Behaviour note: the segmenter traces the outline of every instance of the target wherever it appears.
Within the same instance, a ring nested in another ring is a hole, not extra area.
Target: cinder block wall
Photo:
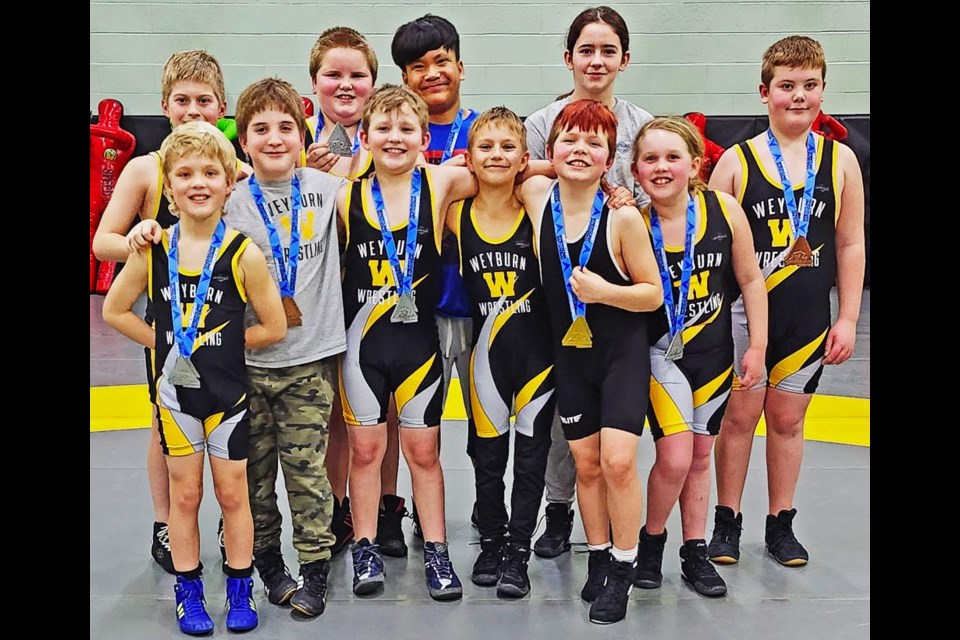
[[[160,74],[163,62],[177,49],[204,48],[217,57],[224,69],[229,114],[233,113],[237,95],[248,83],[273,74],[292,82],[302,94],[310,96],[308,53],[321,30],[340,25],[353,27],[368,36],[381,62],[378,82],[400,82],[400,74],[390,58],[391,37],[399,25],[429,12],[444,16],[459,28],[466,78],[461,88],[464,105],[480,110],[502,103],[525,116],[572,88],[572,78],[562,59],[565,35],[571,21],[589,2],[517,0],[497,2],[442,0],[438,2],[291,0],[285,2],[245,0],[93,0],[90,5],[90,108],[95,114],[101,98],[118,98],[129,115],[160,115]],[[824,111],[831,114],[869,114],[870,2],[858,0],[695,0],[632,0],[608,3],[623,15],[631,32],[631,63],[617,81],[617,94],[658,115],[699,111],[712,115],[752,115],[765,113],[757,92],[760,58],[766,47],[778,38],[798,32],[821,41],[828,59],[827,91]]]

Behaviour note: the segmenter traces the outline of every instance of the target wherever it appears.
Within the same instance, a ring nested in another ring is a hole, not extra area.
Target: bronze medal
[[[592,333],[584,316],[577,316],[564,336],[561,342],[563,346],[578,348],[592,348]]]
[[[292,296],[285,296],[281,298],[288,328],[289,327],[297,327],[302,326],[302,314],[297,304]]]
[[[784,261],[785,266],[809,267],[813,267],[812,250],[806,236],[800,236],[795,242],[789,252],[788,256]]]

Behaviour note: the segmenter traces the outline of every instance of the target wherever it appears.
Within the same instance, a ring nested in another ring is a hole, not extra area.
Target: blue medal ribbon
[[[695,245],[693,241],[696,225],[696,209],[694,196],[688,196],[686,218],[683,256],[678,294],[675,305],[674,303],[672,278],[669,271],[666,250],[659,218],[652,204],[649,207],[651,232],[655,257],[658,265],[663,289],[664,306],[667,317],[669,334],[672,339],[683,327],[685,319],[689,288],[693,269]]]
[[[453,153],[459,132],[462,126],[464,118],[464,110],[462,109],[458,111],[458,112],[456,117],[451,126],[440,162],[440,164],[450,159],[453,155]]]
[[[320,143],[321,134],[326,122],[323,117],[322,111],[318,110],[317,118],[317,122],[314,139],[314,143]],[[351,150],[353,154],[356,154],[360,147],[360,135],[361,125],[358,124],[353,141]]]
[[[555,183],[551,196],[551,204],[557,247],[562,271],[573,318],[585,316],[586,304],[578,299],[572,288],[570,281],[572,274],[572,265],[566,239],[562,207],[559,189],[559,183]],[[599,225],[604,199],[603,190],[597,189],[590,218],[585,232],[584,241],[579,257],[579,266],[584,269],[592,252]]]
[[[173,325],[172,330],[181,357],[187,359],[191,357],[204,305],[211,280],[214,260],[224,239],[226,228],[225,222],[221,218],[212,237],[197,286],[193,309],[188,326],[183,328],[180,294],[178,260],[178,246],[180,223],[173,225],[168,254],[168,281],[170,289],[171,311]]]
[[[767,139],[768,145],[778,170],[785,198],[785,205],[787,209],[796,240],[807,235],[813,203],[813,197],[816,174],[815,164],[816,156],[816,141],[813,132],[808,132],[807,142],[806,175],[802,199],[803,209],[798,211],[792,184],[787,174],[786,168],[778,142],[771,129],[767,129]]]
[[[385,250],[393,272],[396,285],[397,296],[401,296],[413,290],[412,286],[417,244],[421,183],[421,171],[417,168],[411,176],[410,208],[407,226],[405,249],[406,263],[405,273],[401,267],[398,253],[386,214],[385,207],[378,179],[374,176],[371,183],[371,193],[375,207]]]
[[[254,175],[250,176],[248,182],[249,188],[267,231],[278,276],[280,292],[282,297],[294,297],[299,257],[300,233],[299,215],[301,204],[301,196],[298,177],[294,172],[291,183],[291,220],[290,243],[287,259],[284,260],[282,247],[277,229],[266,210],[264,197]]]

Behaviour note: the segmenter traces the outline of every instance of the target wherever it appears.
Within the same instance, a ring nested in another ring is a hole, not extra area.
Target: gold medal
[[[809,267],[813,267],[812,250],[806,236],[800,236],[795,242],[784,262],[786,266]]]
[[[562,340],[562,345],[577,348],[592,348],[592,333],[584,316],[577,316],[564,336]]]
[[[289,327],[297,327],[302,326],[302,315],[297,304],[292,296],[285,296],[281,298],[288,328]]]

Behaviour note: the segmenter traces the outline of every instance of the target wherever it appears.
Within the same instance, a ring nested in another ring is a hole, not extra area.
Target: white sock
[[[637,557],[638,551],[638,546],[637,545],[627,550],[623,550],[619,549],[614,546],[611,546],[610,553],[615,560],[619,562],[628,562],[632,563]]]
[[[588,544],[587,547],[589,551],[595,551],[604,550],[612,547],[612,543],[608,541],[599,545],[594,545]]]

